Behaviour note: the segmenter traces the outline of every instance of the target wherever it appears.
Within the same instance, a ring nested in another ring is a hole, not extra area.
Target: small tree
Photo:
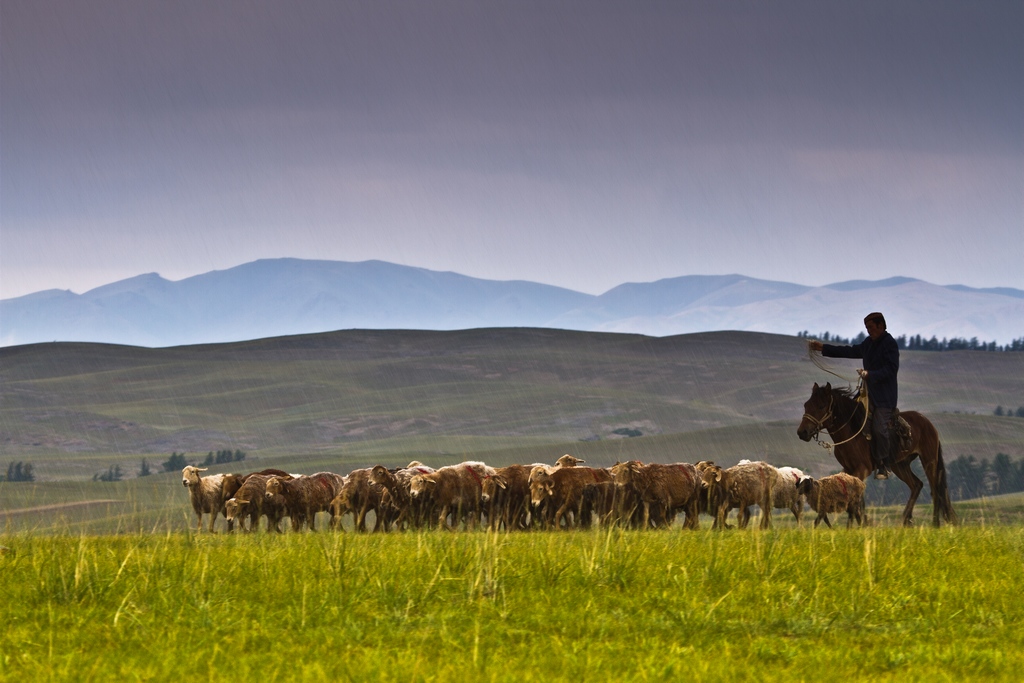
[[[35,480],[32,463],[24,463],[19,461],[10,463],[6,473],[5,480],[9,482],[30,482]]]
[[[162,466],[165,472],[179,471],[189,464],[184,456],[186,455],[173,452],[168,460],[163,462]]]
[[[209,467],[209,466],[214,464],[215,460],[214,454],[211,450],[201,464],[201,466],[205,467]]]
[[[1004,415],[1004,413],[1003,409],[1001,405],[999,405],[995,408],[994,413],[995,416],[1000,416],[1000,417]]]
[[[93,481],[113,482],[120,481],[123,475],[119,465],[114,465],[109,467],[107,472],[103,473],[94,474]]]
[[[149,476],[152,472],[147,460],[144,457],[141,462],[140,468],[138,476],[141,477]]]

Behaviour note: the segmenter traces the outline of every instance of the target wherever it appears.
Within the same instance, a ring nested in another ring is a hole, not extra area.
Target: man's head
[[[873,340],[878,339],[886,330],[886,323],[883,315],[878,312],[874,312],[867,315],[864,320],[865,328],[869,337]]]

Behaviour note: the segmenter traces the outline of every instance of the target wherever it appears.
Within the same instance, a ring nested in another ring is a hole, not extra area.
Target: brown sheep
[[[824,521],[828,527],[832,528],[827,514],[847,512],[848,516],[847,528],[851,527],[855,518],[859,526],[863,524],[865,483],[858,478],[844,473],[839,473],[816,480],[808,476],[802,477],[797,486],[798,491],[806,497],[808,505],[818,513],[813,526],[818,527],[819,522]]]
[[[527,523],[530,507],[530,494],[529,483],[530,467],[517,464],[495,469],[495,474],[487,476],[482,480],[481,501],[488,516],[488,521],[492,530],[497,531],[502,524],[506,530],[527,528]]]
[[[245,517],[249,518],[248,531],[254,531],[258,529],[260,516],[265,516],[267,520],[267,531],[281,532],[280,521],[287,514],[284,498],[280,496],[266,497],[266,485],[271,476],[254,473],[247,476],[243,484],[231,499],[226,502],[225,511],[229,520],[233,519],[237,520],[240,528],[246,532]]]
[[[645,465],[635,460],[617,464],[610,469],[616,485],[632,491],[640,499],[643,509],[642,528],[647,528],[650,522],[652,509],[660,521],[655,521],[655,526],[669,526],[677,511],[685,511],[685,527],[692,529],[699,528],[699,502],[701,486],[701,479],[695,467],[687,463],[664,464],[656,463]]]
[[[291,480],[280,477],[271,477],[266,484],[265,498],[270,499],[277,494],[283,497],[286,510],[290,518],[293,531],[299,531],[304,523],[311,531],[315,531],[315,514],[324,511],[331,512],[331,502],[344,483],[344,478],[340,475],[328,472],[321,472],[308,476],[300,476]]]
[[[410,493],[414,499],[429,494],[431,498],[431,510],[440,527],[447,529],[458,528],[460,521],[464,520],[467,528],[476,528],[479,522],[483,478],[489,475],[493,476],[496,470],[476,461],[440,468],[432,473],[415,475],[412,479]],[[453,523],[449,526],[448,519],[450,513],[453,517]]]
[[[378,465],[372,468],[370,474],[370,482],[381,486],[388,492],[396,512],[394,519],[389,521],[402,530],[409,524],[415,528],[421,528],[426,518],[425,511],[427,503],[427,497],[421,497],[413,500],[410,491],[411,479],[418,474],[429,474],[434,470],[417,461],[413,461],[405,468],[391,471],[382,465]]]
[[[353,526],[358,532],[366,532],[366,515],[372,511],[375,516],[373,531],[377,532],[382,528],[384,521],[382,502],[383,486],[375,483],[371,480],[372,469],[365,468],[352,471],[346,478],[345,484],[331,503],[333,528],[340,528],[341,518],[344,514],[352,513],[354,519]]]
[[[730,510],[735,508],[739,510],[738,521],[740,528],[745,528],[749,521],[749,506],[756,504],[760,507],[762,515],[760,527],[766,529],[771,527],[772,492],[778,484],[779,473],[775,468],[765,463],[748,463],[723,470],[720,466],[710,465],[706,466],[702,475],[703,486],[708,489],[709,511],[715,518],[713,529],[730,528],[726,523],[726,518]]]
[[[572,525],[579,525],[581,521],[580,509],[583,489],[586,484],[611,481],[611,475],[607,470],[584,467],[575,467],[561,468],[549,473],[536,466],[530,473],[531,506],[535,509],[546,502],[553,511],[551,518],[545,521],[550,528],[561,528],[563,520],[567,529]],[[573,516],[571,523],[569,516],[570,512]]]

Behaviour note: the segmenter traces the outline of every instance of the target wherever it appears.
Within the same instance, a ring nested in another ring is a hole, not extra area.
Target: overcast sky
[[[904,275],[940,284],[1024,287],[1024,2],[1007,2],[563,2],[339,2],[184,2],[1,0],[0,22],[0,299],[52,288],[78,291],[154,270],[173,280],[262,258],[375,259],[492,279],[526,279],[598,294],[618,284],[694,274],[741,274],[810,285]]]

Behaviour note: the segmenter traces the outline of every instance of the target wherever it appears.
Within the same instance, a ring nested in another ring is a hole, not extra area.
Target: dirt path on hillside
[[[91,506],[96,505],[102,505],[123,502],[118,500],[108,499],[93,500],[54,504],[33,507],[8,510],[0,510],[0,516],[11,516],[43,512],[62,511]]]

